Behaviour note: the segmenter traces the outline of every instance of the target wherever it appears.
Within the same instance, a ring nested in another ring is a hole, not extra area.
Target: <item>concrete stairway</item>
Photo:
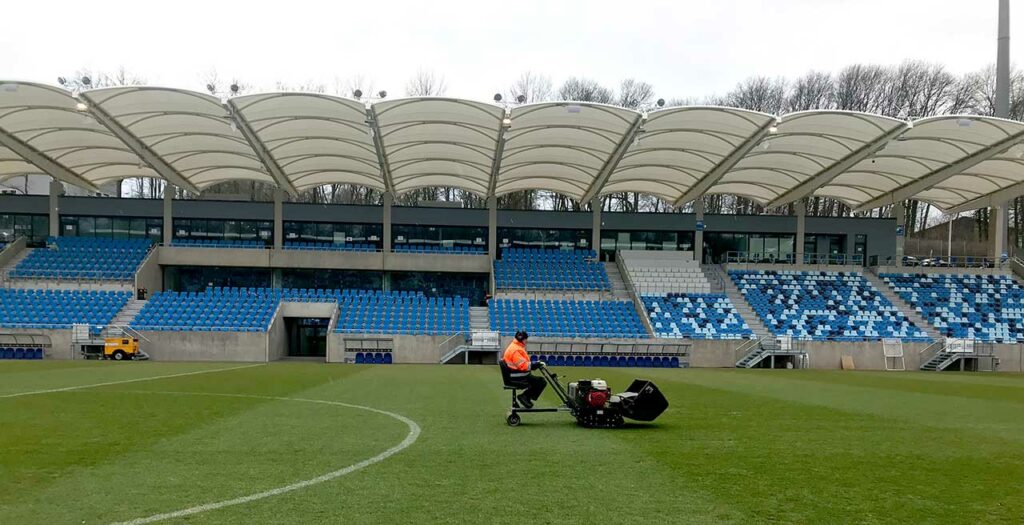
[[[117,326],[129,326],[141,310],[146,304],[146,300],[130,299],[122,310],[116,315],[111,324]]]
[[[490,331],[489,314],[488,307],[470,307],[470,312],[469,316],[470,320],[470,331]]]
[[[612,297],[616,300],[630,300],[631,298],[624,281],[624,278],[615,263],[606,262],[601,264],[603,264],[610,281]]]
[[[703,265],[702,267],[707,271],[717,273],[721,280],[726,295],[742,318],[746,321],[758,340],[769,337],[771,333],[765,326],[760,318],[754,311],[743,295],[732,280],[729,278],[720,265]]]
[[[933,325],[926,320],[908,303],[886,284],[882,278],[870,271],[866,271],[862,274],[868,282],[872,284],[875,288],[895,306],[903,312],[914,325],[926,332],[929,337],[934,340],[942,339],[943,336],[937,331]]]

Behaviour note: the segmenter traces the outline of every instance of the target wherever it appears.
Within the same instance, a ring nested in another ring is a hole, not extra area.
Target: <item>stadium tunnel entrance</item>
[[[330,318],[298,318],[284,317],[287,346],[287,357],[313,357],[326,358],[328,329]]]

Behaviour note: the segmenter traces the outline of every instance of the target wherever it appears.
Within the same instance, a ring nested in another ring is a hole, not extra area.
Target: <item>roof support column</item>
[[[806,224],[806,199],[801,198],[793,204],[796,212],[797,223],[795,245],[795,264],[803,264],[804,260],[805,248]]]
[[[281,188],[275,188],[274,192],[273,215],[273,249],[282,249],[284,240],[283,227],[283,201],[285,190]]]
[[[385,259],[392,250],[392,211],[394,196],[390,191],[383,193],[382,197],[383,217],[382,234],[383,240],[382,248]]]
[[[704,261],[704,221],[705,205],[702,197],[698,197],[694,202],[695,224],[694,247],[693,258],[703,264]]]
[[[602,215],[602,199],[599,197],[594,197],[590,202],[592,217],[592,226],[591,249],[593,249],[597,255],[599,261],[601,258],[601,237]]]
[[[497,197],[493,195],[487,197],[488,221],[488,254],[491,261],[496,260],[497,256]]]
[[[997,268],[1007,256],[1007,247],[1006,243],[1007,233],[1007,203],[1004,202],[993,207],[990,217],[995,223],[994,227],[993,246],[993,258],[996,262]]]
[[[165,183],[163,191],[163,213],[162,236],[162,241],[163,245],[167,246],[171,245],[173,238],[173,200],[176,189],[174,185],[170,183]]]
[[[51,177],[49,188],[49,203],[48,207],[49,213],[49,237],[56,237],[60,236],[60,224],[59,203],[60,197],[64,191],[63,184],[55,178]]]
[[[893,205],[892,210],[896,220],[896,266],[901,267],[904,265],[904,249],[906,225],[906,213],[903,201],[898,201]]]

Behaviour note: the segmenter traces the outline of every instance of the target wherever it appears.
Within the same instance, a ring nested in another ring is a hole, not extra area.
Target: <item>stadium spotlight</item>
[[[517,102],[521,104],[526,102],[527,98],[524,94],[521,94],[516,97]]]
[[[83,76],[81,79],[81,83],[86,86],[90,86],[91,84],[91,78],[88,76]]]
[[[67,83],[67,81],[64,76],[63,78],[62,76],[57,78],[58,82],[61,86],[65,86]]]
[[[502,125],[506,128],[510,128],[511,126],[511,119],[507,117],[505,117],[502,121]]]
[[[238,93],[240,89],[239,85],[236,83],[232,83],[230,86],[230,90],[232,94],[238,94]]]
[[[80,112],[84,112],[88,110],[88,105],[83,102],[80,101],[76,103],[76,110]]]
[[[382,99],[385,98],[386,98],[387,94],[386,90],[380,90],[378,93],[378,97]]]
[[[660,98],[656,101],[656,105],[659,107],[664,107],[666,102],[664,98]]]
[[[359,89],[355,89],[352,94],[357,99],[361,99],[363,92]]]
[[[496,103],[500,103],[502,99],[502,95],[499,93],[495,93],[493,97],[494,102]]]
[[[216,90],[214,85],[212,83],[208,83],[206,86],[206,88],[210,94],[214,94]]]

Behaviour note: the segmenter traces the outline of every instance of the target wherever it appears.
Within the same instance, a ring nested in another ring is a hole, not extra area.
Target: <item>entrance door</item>
[[[288,357],[326,357],[327,334],[329,319],[325,318],[285,318],[285,325],[288,336]]]

